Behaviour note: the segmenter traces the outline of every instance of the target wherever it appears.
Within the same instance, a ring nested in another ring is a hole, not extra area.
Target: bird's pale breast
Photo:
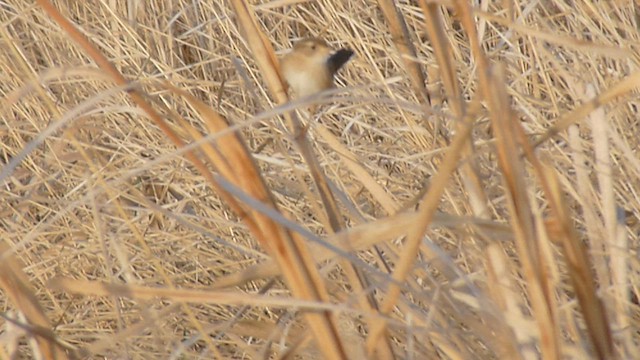
[[[316,65],[303,67],[289,66],[285,67],[284,76],[289,85],[294,91],[298,97],[305,97],[324,90],[332,86],[332,78],[328,73],[325,67]]]

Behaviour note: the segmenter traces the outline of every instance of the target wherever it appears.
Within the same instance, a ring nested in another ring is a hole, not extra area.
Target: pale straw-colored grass
[[[10,0],[0,4],[0,98],[0,358],[191,359],[201,358],[498,359],[631,358],[640,352],[639,263],[640,169],[637,89],[640,85],[638,9],[633,1],[452,2],[336,1],[87,1]],[[337,87],[328,97],[289,101],[276,60],[298,38],[320,35],[336,47],[351,47],[357,55],[340,73]]]

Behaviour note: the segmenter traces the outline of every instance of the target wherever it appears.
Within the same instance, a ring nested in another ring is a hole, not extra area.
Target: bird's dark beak
[[[330,70],[333,75],[353,56],[354,52],[350,49],[340,49],[331,55],[328,60],[328,65]]]

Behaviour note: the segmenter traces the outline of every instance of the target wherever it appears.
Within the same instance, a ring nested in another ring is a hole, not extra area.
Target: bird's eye
[[[315,50],[316,49],[316,45],[314,44],[311,45],[311,50]]]

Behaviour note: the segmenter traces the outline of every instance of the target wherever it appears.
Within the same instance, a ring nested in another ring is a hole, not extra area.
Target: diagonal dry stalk
[[[609,322],[604,305],[597,292],[596,279],[592,271],[592,265],[585,249],[575,232],[573,223],[556,173],[550,165],[541,163],[534,154],[533,147],[521,127],[515,127],[514,130],[528,160],[532,163],[550,205],[552,218],[550,222],[551,237],[562,246],[565,260],[568,264],[568,272],[580,306],[580,311],[587,325],[587,331],[591,342],[599,359],[609,359],[614,358],[613,343]]]
[[[440,68],[440,78],[442,79],[446,97],[450,104],[452,114],[456,122],[456,131],[464,131],[465,124],[459,120],[476,114],[467,113],[466,105],[462,95],[456,73],[457,71],[451,45],[446,35],[446,31],[440,15],[441,8],[438,4],[421,0],[419,3],[422,11],[425,16],[425,27],[433,46],[436,59]],[[474,156],[474,145],[472,140],[465,145],[463,156],[467,159],[461,165],[461,178],[468,194],[471,206],[475,215],[484,218],[488,218],[490,214],[487,199]]]
[[[256,225],[252,230],[261,244],[276,260],[293,294],[300,299],[328,302],[329,298],[324,282],[317,270],[313,259],[303,238],[298,234],[284,228],[264,213],[246,205],[240,205],[246,215],[245,221],[250,220]],[[278,212],[277,206],[246,146],[236,132],[218,138],[215,144],[203,144],[202,150],[209,161],[224,178],[261,203]],[[310,325],[321,351],[329,358],[341,358],[346,356],[332,315],[329,311],[305,312],[305,317]],[[185,97],[201,116],[211,133],[220,133],[228,128],[227,122],[205,104],[186,92],[174,88],[175,92]],[[199,141],[202,136],[185,122],[182,127],[187,127],[194,141]]]
[[[409,273],[417,256],[420,244],[432,220],[440,198],[453,172],[457,169],[459,157],[472,155],[472,144],[470,140],[472,121],[469,117],[461,96],[453,65],[451,51],[440,17],[439,5],[422,1],[420,5],[425,17],[425,26],[434,47],[434,52],[440,68],[446,94],[452,108],[453,114],[457,120],[456,127],[456,135],[434,179],[429,185],[429,189],[422,198],[419,219],[413,227],[408,230],[407,240],[398,264],[393,273],[394,281],[403,282]],[[478,175],[472,161],[466,161],[462,166],[462,171],[474,211],[479,217],[487,217],[488,213],[484,192]],[[372,330],[367,341],[367,349],[369,354],[373,354],[377,342],[381,336],[385,336],[386,327],[385,323],[378,323],[376,327]],[[381,308],[382,313],[389,313],[395,305],[400,295],[400,288],[393,283]]]
[[[227,202],[243,219],[262,241],[266,248],[270,250],[283,268],[283,272],[294,293],[302,298],[327,301],[328,297],[313,262],[306,250],[306,246],[300,237],[286,232],[270,219],[262,214],[243,209],[232,197],[218,187],[214,176],[193,152],[189,152],[185,155],[208,179],[212,185]],[[210,161],[220,170],[226,170],[227,175],[236,180],[249,194],[275,208],[275,206],[248,153],[239,138],[229,135],[224,138],[225,155],[207,152]],[[307,313],[306,316],[316,334],[321,349],[329,358],[341,358],[345,356],[342,346],[330,313],[325,311],[318,313]],[[43,0],[40,4],[92,57],[113,79],[118,85],[126,85],[127,81],[95,48],[90,42],[49,3]],[[133,89],[130,93],[131,97],[179,148],[185,144],[148,103],[137,90]],[[227,127],[227,123],[202,103],[191,97],[191,103],[199,109],[202,116],[206,116],[206,123],[215,132]],[[232,164],[242,164],[242,166],[229,166]],[[193,131],[191,136],[198,136]]]
[[[585,118],[587,115],[600,107],[612,102],[629,94],[640,87],[640,72],[636,72],[593,98],[564,115],[554,123],[552,127],[535,142],[535,147],[539,146],[554,136],[567,129],[570,125],[578,122]]]
[[[490,110],[493,129],[498,141],[497,149],[507,191],[510,197],[510,204],[511,222],[514,229],[516,243],[532,305],[541,335],[541,349],[545,357],[551,359],[560,359],[559,333],[555,311],[551,302],[552,294],[546,281],[540,251],[536,240],[537,236],[534,225],[530,201],[526,192],[524,164],[518,154],[518,147],[513,134],[518,132],[514,127],[513,116],[510,109],[506,92],[501,86],[505,82],[498,69],[494,69],[494,75],[487,74],[485,78],[487,89],[491,88]]]
[[[284,103],[288,101],[274,51],[263,32],[258,27],[252,12],[245,1],[237,0],[232,2],[237,15],[239,24],[265,80],[272,94],[278,103]],[[325,212],[330,224],[332,233],[338,232],[345,227],[344,221],[338,207],[337,202],[327,182],[311,144],[306,136],[306,130],[300,127],[300,122],[297,118],[295,112],[288,112],[285,116],[292,132],[297,146],[308,166],[323,203]],[[356,293],[364,293],[369,286],[367,279],[359,268],[343,260],[342,265]],[[339,337],[333,338],[325,331],[324,333],[316,332],[316,339],[319,343],[320,348],[331,358],[338,358],[338,352],[331,353],[332,346],[326,347],[322,343],[334,343],[337,350],[341,347]],[[393,358],[393,352],[387,338],[378,344],[379,352],[386,358]],[[360,304],[364,309],[373,310],[377,308],[376,299],[372,296],[360,297]],[[306,264],[310,267],[308,271],[315,272],[314,262],[309,255],[304,256],[311,261]],[[301,286],[300,284],[296,285],[290,283],[289,286]],[[295,295],[296,290],[292,289]]]
[[[496,67],[491,68],[478,41],[475,25],[469,4],[457,0],[455,7],[469,36],[472,52],[478,64],[478,78],[483,98],[487,101],[493,130],[497,141],[496,148],[506,190],[510,200],[508,204],[519,257],[522,263],[525,277],[534,313],[537,320],[541,338],[541,349],[546,359],[560,359],[559,333],[556,317],[550,298],[549,288],[543,275],[540,252],[537,246],[536,237],[531,210],[531,205],[526,192],[525,177],[525,170],[522,162],[518,155],[518,148],[514,136],[517,132],[514,118],[504,84],[505,80],[502,69]]]
[[[576,291],[592,342],[600,359],[608,359],[613,357],[611,336],[603,306],[596,293],[588,259],[573,230],[569,214],[562,196],[558,182],[550,167],[542,168],[533,152],[532,148],[521,127],[515,121],[504,86],[505,81],[503,68],[496,67],[491,71],[484,54],[476,39],[471,12],[468,3],[457,2],[457,9],[462,19],[463,24],[469,32],[473,51],[479,64],[479,80],[488,103],[494,130],[498,141],[497,148],[506,186],[512,199],[511,210],[519,255],[522,261],[532,303],[540,330],[543,352],[547,358],[560,358],[560,333],[551,286],[545,278],[544,261],[536,238],[530,204],[524,191],[527,187],[524,183],[525,171],[520,158],[516,139],[518,139],[528,158],[535,167],[551,206],[555,221],[561,229],[563,249],[569,265],[569,273]]]
[[[416,61],[417,57],[415,47],[405,21],[394,1],[388,0],[379,0],[378,3],[384,15],[389,27],[393,41],[402,59],[410,81],[416,94],[418,94],[421,103],[425,105],[430,103],[430,96],[425,86],[426,80],[423,72],[418,62]]]
[[[395,281],[399,282],[403,282],[411,269],[420,245],[437,209],[440,198],[449,179],[453,172],[457,169],[457,165],[463,148],[469,139],[471,127],[467,122],[456,135],[446,155],[440,166],[440,170],[436,176],[431,182],[429,190],[422,199],[418,217],[414,225],[409,228],[406,242],[396,268],[394,270],[392,276]],[[390,313],[396,304],[401,290],[397,285],[391,283],[386,297],[380,309],[381,313],[386,314]],[[367,342],[368,352],[373,355],[381,336],[385,336],[386,326],[386,322],[378,322],[369,335]]]
[[[590,339],[596,351],[597,357],[604,360],[614,358],[613,343],[608,321],[604,306],[597,293],[590,261],[586,251],[575,232],[568,208],[555,172],[551,166],[543,166],[543,173],[539,175],[546,180],[545,191],[550,197],[550,203],[559,237],[556,241],[560,242],[566,260],[568,264],[568,272],[578,300],[582,314],[585,320]]]
[[[0,287],[5,295],[23,315],[27,323],[22,325],[27,326],[27,330],[34,337],[37,348],[31,350],[38,354],[45,359],[72,359],[76,358],[75,353],[65,346],[60,343],[56,335],[53,331],[51,323],[34,292],[26,275],[22,270],[25,266],[12,255],[0,262]],[[5,254],[10,248],[4,243],[0,243],[0,254]]]

